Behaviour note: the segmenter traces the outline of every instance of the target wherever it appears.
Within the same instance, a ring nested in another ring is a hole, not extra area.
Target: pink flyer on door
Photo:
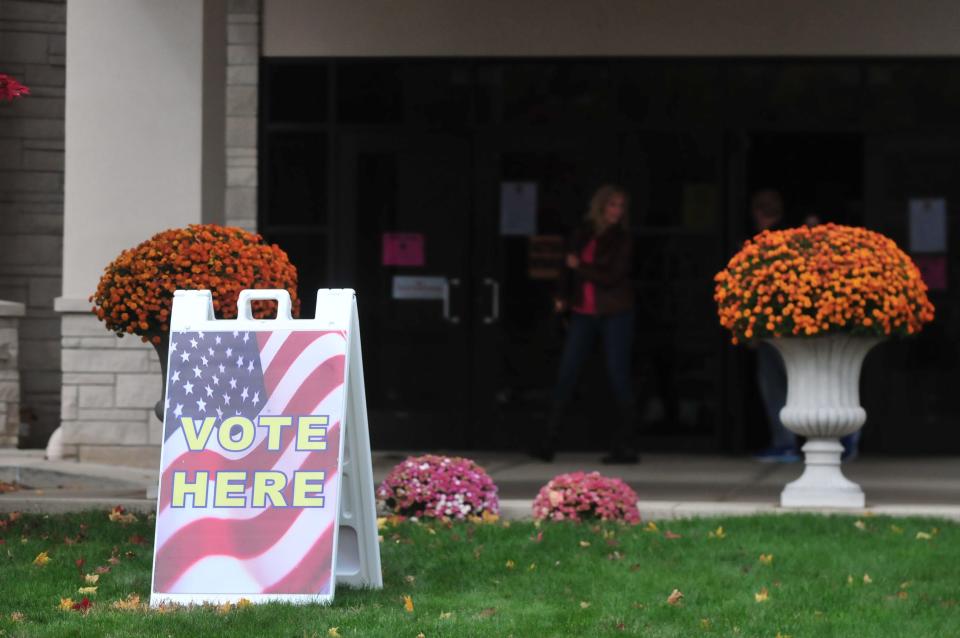
[[[424,238],[423,233],[383,233],[382,266],[423,266],[425,261]]]

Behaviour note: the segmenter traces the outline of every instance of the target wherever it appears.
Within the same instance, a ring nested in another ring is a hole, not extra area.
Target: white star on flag
[[[186,393],[187,394],[192,394],[193,389],[193,385],[192,383],[188,381],[183,386]]]

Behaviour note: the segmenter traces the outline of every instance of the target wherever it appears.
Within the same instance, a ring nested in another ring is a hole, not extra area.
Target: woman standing
[[[611,439],[609,455],[603,458],[604,463],[636,463],[638,458],[634,442],[634,403],[631,368],[634,321],[634,292],[630,275],[632,264],[632,238],[628,229],[627,194],[620,186],[604,185],[593,195],[585,221],[573,234],[568,245],[565,276],[561,277],[554,309],[559,313],[571,312],[555,391],[546,430],[531,451],[534,456],[546,461],[553,459],[561,419],[569,403],[582,366],[592,351],[598,337],[602,338],[607,370],[618,404],[618,420]]]

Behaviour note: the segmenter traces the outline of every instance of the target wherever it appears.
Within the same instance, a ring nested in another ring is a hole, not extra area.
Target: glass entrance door
[[[371,414],[373,446],[377,448],[425,449],[461,449],[466,446],[467,423],[471,413],[472,352],[470,347],[473,320],[467,302],[472,296],[470,224],[472,208],[471,156],[469,143],[451,136],[384,132],[360,133],[342,132],[340,139],[342,230],[337,236],[354,245],[341,248],[356,255],[354,273],[347,278],[358,291],[368,409]]]
[[[592,192],[602,183],[618,181],[618,143],[616,135],[526,128],[518,131],[503,131],[479,136],[477,156],[477,208],[476,223],[479,287],[476,304],[482,319],[476,326],[475,348],[478,374],[476,383],[477,439],[484,439],[481,447],[518,448],[541,427],[549,406],[564,336],[563,320],[553,312],[553,299],[561,269],[566,235],[582,221]],[[582,450],[603,448],[605,433],[592,426],[605,419],[605,411],[596,408],[613,402],[602,399],[607,391],[603,362],[596,356],[583,372],[579,393],[592,401],[575,402],[562,434],[562,447]],[[583,421],[591,423],[590,436],[583,437]]]

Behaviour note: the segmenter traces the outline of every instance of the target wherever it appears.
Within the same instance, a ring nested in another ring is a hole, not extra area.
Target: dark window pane
[[[265,227],[289,225],[320,224],[326,221],[327,187],[327,137],[326,133],[306,132],[270,132],[266,146],[266,163],[267,197]]]
[[[340,122],[353,123],[399,123],[403,116],[403,90],[402,65],[398,63],[368,62],[350,62],[338,65],[337,70],[338,104],[338,114]]]
[[[286,252],[292,264],[298,269],[298,295],[301,300],[301,317],[314,318],[316,299],[316,293],[319,288],[329,287],[327,280],[327,262],[328,248],[326,236],[322,234],[280,233],[265,233],[266,240],[271,243],[275,243]]]
[[[479,72],[479,113],[481,120],[536,124],[571,122],[607,122],[612,112],[610,65],[605,62],[529,62],[484,65]]]
[[[266,82],[267,94],[265,98],[267,102],[267,115],[272,122],[318,122],[325,121],[327,117],[327,66],[323,64],[286,64],[280,65],[272,64],[267,67],[269,76]]]
[[[473,75],[468,65],[461,63],[431,62],[419,62],[406,65],[404,86],[407,103],[407,120],[416,123],[439,124],[466,124],[470,118],[473,89]]]
[[[827,63],[744,63],[731,65],[727,88],[729,101],[728,114],[731,121],[754,127],[758,124],[801,125],[820,127],[854,124],[861,120],[861,68],[855,64]]]
[[[960,64],[953,62],[893,62],[872,64],[867,67],[866,82],[866,116],[869,123],[876,126],[920,126],[934,124],[957,125],[960,120]]]
[[[629,120],[653,124],[692,123],[702,124],[719,122],[723,113],[723,89],[721,67],[712,63],[672,63],[639,61],[624,63],[619,69],[618,103],[621,114]]]

